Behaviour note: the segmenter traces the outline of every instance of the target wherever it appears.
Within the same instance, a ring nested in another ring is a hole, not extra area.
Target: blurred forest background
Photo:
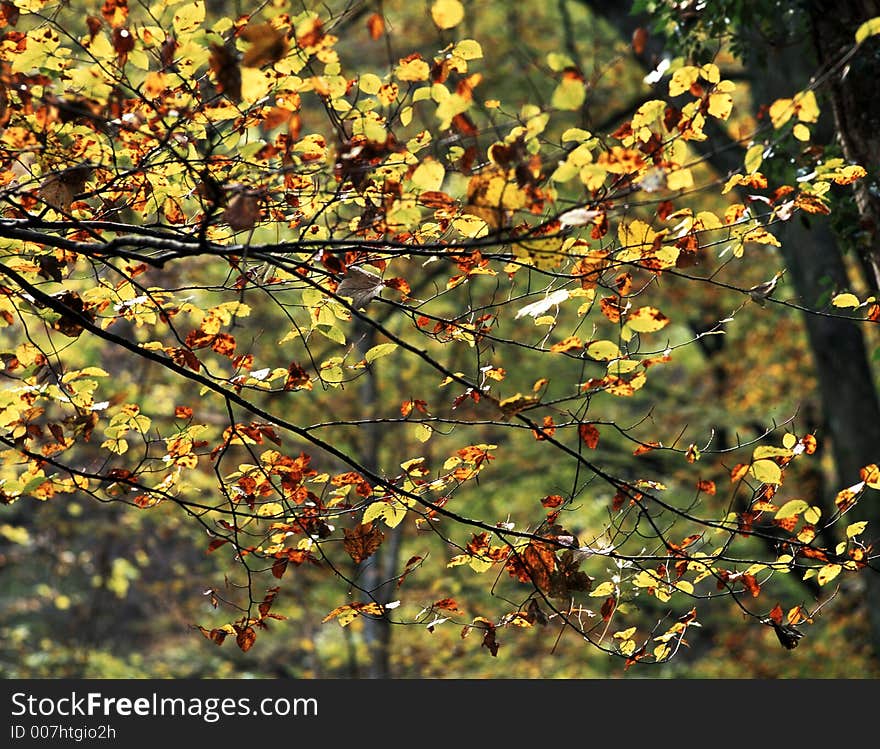
[[[220,586],[226,562],[223,549],[207,555],[205,533],[171,505],[142,511],[73,497],[61,502],[26,501],[0,507],[0,674],[5,677],[172,678],[346,678],[366,675],[361,621],[344,628],[320,620],[339,602],[337,583],[313,570],[299,569],[296,584],[286,585],[273,611],[285,616],[246,653],[211,643],[192,625],[209,623],[216,615],[203,591]],[[402,626],[392,628],[390,670],[394,677],[531,678],[856,678],[880,676],[880,661],[872,655],[862,576],[843,580],[797,649],[783,650],[770,627],[746,626],[736,607],[724,601],[701,611],[701,627],[669,665],[624,670],[622,661],[588,647],[572,633],[563,633],[555,644],[530,632],[505,631],[497,657],[491,658],[477,637],[461,639],[459,628]],[[643,398],[619,399],[614,420],[627,425],[646,418],[668,431],[708,436],[714,429],[727,444],[757,438],[778,423],[819,430],[820,446],[827,418],[803,315],[789,306],[751,304],[741,311],[727,335],[707,338],[683,350],[673,365],[655,377]],[[633,31],[650,25],[650,15],[630,16],[630,4],[567,0],[463,0],[467,12],[459,36],[479,40],[487,54],[480,99],[498,98],[513,109],[526,103],[547,105],[554,89],[553,54],[572,58],[590,81],[580,124],[593,131],[610,132],[652,94],[651,72],[665,43],[654,31],[634,43]],[[387,70],[388,62],[417,49],[429,58],[448,41],[428,19],[430,2],[408,1],[303,3],[332,19],[344,68]],[[734,141],[754,130],[768,101],[768,80],[781,72],[746,61],[741,38],[738,45],[714,45],[712,58],[738,86],[726,136]],[[683,340],[742,304],[742,295],[669,280],[657,294]],[[558,469],[537,461],[495,467],[479,480],[479,498],[486,516],[500,516],[546,492],[546,477]],[[405,532],[401,557],[428,551],[428,563],[407,582],[409,593],[433,602],[441,589],[466,594],[485,585],[485,579],[443,566],[445,552],[436,541]],[[114,370],[113,352],[94,349],[88,355],[128,384],[130,391],[181,404],[188,398],[157,370]],[[378,368],[378,397],[396,404],[418,388],[419,368],[390,357]],[[839,486],[832,451],[824,448],[790,480],[818,495]],[[784,254],[766,246],[759,260],[737,265],[738,286],[763,283],[784,267]],[[783,74],[792,93],[804,87],[821,63],[806,37],[797,54],[800,70]],[[858,219],[848,195],[833,212],[836,236],[858,243]],[[335,416],[357,418],[361,401],[357,387],[331,393]],[[787,599],[813,608],[816,591],[789,575]],[[875,384],[880,360],[880,337],[875,324],[863,330]],[[391,48],[370,38],[366,19],[375,11],[384,14]],[[300,423],[320,423],[328,406],[313,398],[296,414]],[[209,14],[238,16],[251,10],[250,3],[209,1]],[[693,195],[692,206],[722,213],[720,190]],[[268,332],[279,324],[270,308],[255,310],[248,323]],[[811,243],[826,219],[816,215],[790,241]],[[823,108],[820,140],[834,148],[829,106]],[[795,298],[793,272],[781,279],[776,298]],[[508,361],[511,378],[529,388],[532,377]],[[688,18],[682,13],[678,55],[687,52]],[[857,251],[842,254],[854,278],[861,273]],[[510,438],[474,426],[475,442]],[[699,184],[720,176],[707,158]],[[399,450],[374,431],[377,452]],[[668,3],[699,14],[705,3]],[[680,465],[673,461],[661,466],[673,482]],[[630,448],[614,468],[625,476]],[[557,478],[560,488],[571,482],[563,470]],[[741,163],[744,147],[735,146],[733,158]],[[96,13],[85,0],[69,4]],[[693,36],[706,50],[715,42]],[[780,9],[796,3],[763,3]]]

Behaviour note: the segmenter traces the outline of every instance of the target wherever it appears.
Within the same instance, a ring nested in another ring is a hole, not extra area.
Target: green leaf
[[[751,465],[749,471],[754,478],[758,481],[769,484],[781,484],[781,469],[776,463],[770,460],[758,460]]]
[[[806,502],[802,500],[790,500],[783,505],[777,512],[775,517],[778,520],[795,517],[809,509],[810,505]]]
[[[371,363],[377,359],[388,355],[398,348],[398,344],[394,343],[383,343],[375,346],[366,351],[364,358],[369,363]]]
[[[770,446],[758,446],[753,453],[753,459],[757,461],[762,459],[776,457],[788,457],[792,455],[792,451],[787,448],[781,448]]]
[[[746,173],[750,174],[756,172],[759,168],[763,160],[763,156],[764,146],[759,144],[751,146],[747,151],[744,162]]]

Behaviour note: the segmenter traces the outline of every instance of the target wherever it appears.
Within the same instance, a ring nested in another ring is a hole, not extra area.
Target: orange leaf
[[[738,464],[731,470],[730,474],[731,482],[735,483],[741,480],[748,472],[749,468],[749,464]]]
[[[633,452],[633,456],[638,456],[646,453],[651,451],[656,448],[661,446],[659,442],[650,441],[639,445]]]
[[[760,590],[760,586],[754,575],[748,574],[744,574],[742,577],[743,584],[749,591],[753,597],[758,597]]]
[[[697,484],[697,489],[710,495],[716,495],[716,487],[714,481],[708,480],[700,480]]]
[[[579,426],[579,433],[580,437],[587,447],[591,449],[596,449],[600,435],[598,429],[592,424],[584,423]]]
[[[780,605],[777,603],[770,613],[769,616],[770,619],[777,624],[782,624],[783,612]]]
[[[385,24],[383,16],[378,13],[374,13],[368,17],[366,24],[370,37],[374,41],[381,38],[385,30]]]

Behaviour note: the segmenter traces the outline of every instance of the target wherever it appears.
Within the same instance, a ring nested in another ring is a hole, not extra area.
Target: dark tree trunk
[[[357,584],[375,601],[383,605],[389,602],[394,591],[394,576],[399,556],[401,527],[385,530],[385,541],[375,554],[362,562],[358,568]],[[387,618],[374,618],[364,617],[363,630],[368,660],[365,674],[368,678],[385,679],[390,677],[391,626]],[[374,472],[379,472],[380,464],[379,452],[382,439],[382,428],[380,424],[370,422],[359,426],[360,434],[359,447],[362,464]],[[361,419],[371,419],[377,416],[379,398],[375,370],[371,368],[363,376],[360,389]],[[355,324],[358,348],[362,354],[376,344],[376,331],[374,327],[359,320]]]

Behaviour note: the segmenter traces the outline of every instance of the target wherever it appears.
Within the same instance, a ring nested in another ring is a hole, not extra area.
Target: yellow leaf
[[[777,512],[775,517],[778,520],[795,517],[810,508],[809,504],[802,500],[790,500],[783,505]]]
[[[794,104],[798,119],[802,122],[815,122],[819,119],[820,112],[814,92],[810,90],[796,96],[794,100]]]
[[[595,588],[588,594],[592,597],[607,597],[611,595],[615,592],[615,585],[610,581],[605,581]]]
[[[179,34],[190,31],[201,25],[205,18],[205,5],[203,0],[196,0],[196,2],[181,6],[174,16],[172,24],[175,31]]]
[[[847,526],[846,531],[847,538],[852,538],[864,532],[865,528],[867,527],[868,523],[867,521],[861,521],[854,523]]]
[[[810,130],[803,123],[799,123],[794,126],[792,133],[796,139],[802,142],[809,142],[811,135]]]
[[[758,481],[769,484],[781,484],[781,469],[776,463],[770,460],[758,460],[751,465],[749,471],[754,478]]]
[[[596,360],[602,360],[607,361],[621,356],[621,352],[617,344],[609,340],[602,340],[591,343],[587,348],[587,355]]]
[[[465,39],[458,42],[452,50],[452,55],[467,60],[479,59],[483,57],[483,53],[481,45],[476,41],[472,39]]]
[[[777,247],[781,247],[781,243],[769,232],[762,228],[756,228],[745,234],[742,238],[742,242],[751,242],[772,245]]]
[[[363,523],[365,524],[378,518],[383,520],[387,526],[393,528],[400,524],[407,512],[408,508],[394,497],[389,501],[377,501],[372,503],[365,511],[363,517]]]
[[[794,108],[792,99],[778,99],[769,107],[769,113],[774,129],[778,129],[784,125],[791,117],[794,112]]]
[[[551,105],[558,110],[574,111],[579,109],[582,105],[586,97],[586,91],[584,83],[579,78],[565,76],[560,82],[554,91],[551,101]]]
[[[747,151],[744,162],[746,173],[751,173],[755,172],[760,168],[763,158],[764,146],[759,144],[751,146]]]
[[[672,191],[690,188],[694,183],[693,176],[690,169],[678,169],[669,173],[668,172],[666,185],[668,189]]]
[[[759,460],[774,457],[788,457],[792,455],[792,451],[787,448],[781,448],[770,446],[758,446],[753,453],[753,460]]]
[[[861,24],[857,30],[855,36],[855,42],[860,43],[869,37],[880,33],[880,16],[868,20]]]
[[[592,134],[588,131],[578,128],[569,128],[564,131],[561,137],[562,142],[574,141],[581,142],[585,141],[592,137]]]
[[[845,308],[851,308],[858,307],[860,303],[858,297],[851,293],[843,293],[835,296],[832,300],[832,305],[836,307]]]
[[[365,73],[360,76],[358,83],[360,90],[367,94],[372,95],[378,93],[382,85],[381,79],[377,75],[370,73]]]
[[[693,66],[684,66],[676,71],[672,76],[669,85],[669,94],[672,98],[686,92],[698,79],[700,74],[700,69]]]
[[[614,633],[612,637],[616,639],[627,640],[632,638],[636,631],[636,627],[634,626],[625,630],[619,631]]]
[[[720,90],[720,92],[710,94],[708,101],[708,113],[717,119],[726,120],[731,113],[733,105],[733,100],[731,94]]]
[[[395,76],[399,81],[416,82],[427,80],[430,74],[430,68],[427,62],[419,57],[411,60],[401,62],[395,70]]]
[[[451,29],[458,25],[464,19],[464,8],[462,4],[459,0],[438,0],[431,6],[431,14],[435,24],[441,29]]]
[[[790,433],[786,433],[783,438],[782,442],[784,447],[788,449],[793,448],[797,444],[798,440],[794,434]]]
[[[838,576],[842,570],[842,566],[839,564],[827,564],[820,569],[817,574],[817,580],[820,585],[824,585]]]
[[[259,506],[256,514],[261,517],[276,517],[283,514],[283,508],[281,504],[277,502],[269,502]]]
[[[415,187],[425,191],[439,191],[445,177],[445,168],[441,163],[431,158],[426,158],[414,171],[411,178]]]
[[[424,443],[430,439],[433,433],[433,430],[429,424],[421,423],[416,425],[414,432],[414,436],[419,442]]]
[[[655,332],[661,330],[669,324],[670,320],[656,308],[650,306],[646,306],[639,309],[628,316],[626,325],[633,330],[640,333]]]
[[[805,511],[803,516],[805,521],[806,522],[814,526],[819,520],[821,516],[821,508],[815,506],[811,506],[808,510]]]

